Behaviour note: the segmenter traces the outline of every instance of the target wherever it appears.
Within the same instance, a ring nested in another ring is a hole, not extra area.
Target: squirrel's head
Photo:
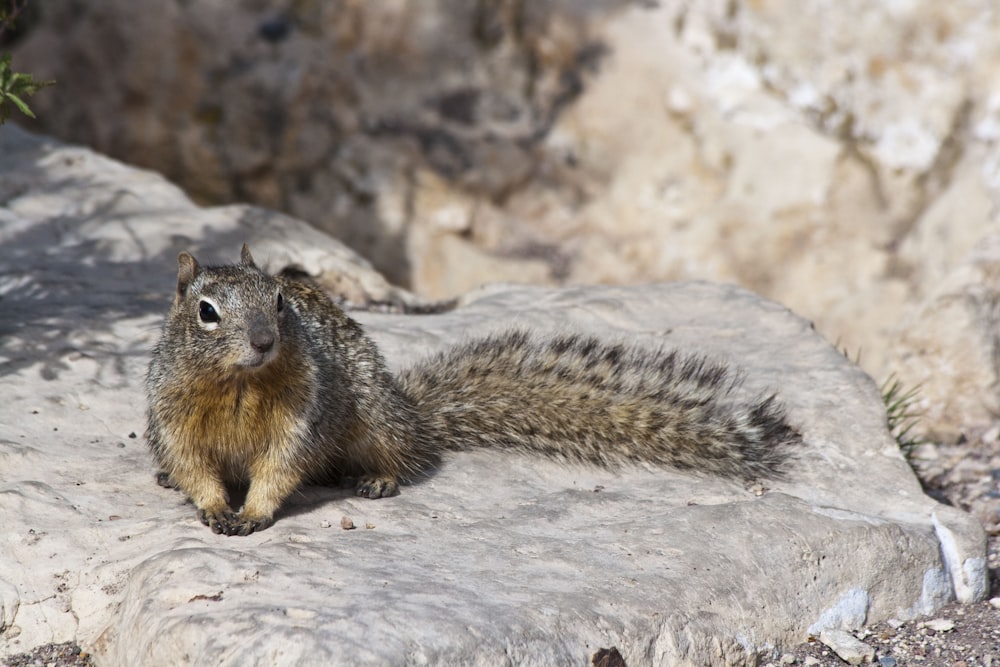
[[[255,263],[248,247],[243,245],[240,264],[215,267],[202,266],[189,252],[181,252],[178,258],[178,277],[171,324],[184,328],[186,336],[205,364],[213,370],[251,370],[265,366],[277,357],[280,348],[282,325],[288,310],[278,281],[264,273]]]

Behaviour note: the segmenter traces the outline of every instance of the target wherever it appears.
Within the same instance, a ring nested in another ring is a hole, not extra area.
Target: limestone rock
[[[974,519],[925,496],[885,429],[883,405],[871,380],[794,313],[737,287],[694,282],[651,286],[555,289],[495,286],[467,294],[454,312],[419,316],[356,312],[395,368],[468,337],[517,324],[547,332],[574,330],[707,354],[746,370],[745,392],[776,391],[807,442],[782,480],[766,480],[766,489],[668,470],[632,468],[614,472],[486,452],[454,454],[433,476],[392,498],[372,502],[336,488],[305,488],[283,508],[274,527],[246,538],[226,538],[208,532],[179,493],[156,486],[144,439],[144,370],[173,288],[176,252],[181,246],[216,259],[235,258],[240,242],[270,233],[272,260],[306,267],[349,254],[287,219],[244,208],[199,209],[163,180],[92,153],[0,128],[0,300],[4,330],[0,343],[0,510],[5,548],[0,551],[0,657],[43,643],[76,640],[105,664],[523,664],[585,663],[598,647],[616,647],[627,664],[752,665],[813,633],[928,612],[953,599],[985,597],[984,533]],[[365,530],[340,530],[338,518],[346,515]]]
[[[531,177],[536,146],[559,109],[579,92],[582,74],[598,58],[599,44],[589,36],[589,23],[626,2],[587,3],[559,0],[520,6],[505,2],[469,2],[291,3],[279,0],[250,3],[137,3],[118,0],[97,4],[55,0],[39,8],[39,23],[15,49],[18,66],[60,80],[52,95],[32,100],[44,130],[166,174],[200,199],[218,203],[244,200],[286,210],[344,238],[398,282],[408,279],[406,207],[394,204],[411,200],[410,174],[422,164],[451,179],[454,187],[500,198]]]
[[[973,437],[980,436],[995,424],[1000,410],[1000,352],[996,335],[1000,323],[1000,235],[994,234],[982,239],[960,264],[942,280],[925,304],[899,325],[890,361],[903,383],[919,390],[920,427],[926,435],[936,439],[953,442],[962,436]]]
[[[389,283],[361,256],[303,222],[278,213],[246,205],[198,209],[182,191],[155,174],[129,168],[83,148],[63,146],[51,154],[46,143],[14,127],[5,127],[0,164],[0,201],[7,203],[0,211],[0,233],[10,248],[8,271],[25,271],[38,260],[29,253],[17,254],[23,237],[46,239],[53,242],[61,232],[77,243],[87,242],[95,251],[122,265],[120,278],[159,292],[171,282],[170,276],[150,276],[141,265],[141,260],[158,262],[173,259],[180,250],[191,249],[211,260],[222,259],[212,254],[217,245],[252,244],[259,262],[270,270],[289,268],[304,272],[342,300],[355,303],[384,302],[417,305],[424,303],[414,295]],[[55,200],[36,183],[41,173],[54,181],[60,177],[59,197]],[[80,222],[64,232],[58,221],[57,213]],[[40,211],[48,216],[41,225],[27,222]],[[9,295],[8,307],[21,303],[20,294]]]
[[[528,4],[493,0],[359,3],[203,3],[49,0],[38,4],[39,21],[13,49],[17,66],[60,83],[32,100],[45,130],[165,173],[204,202],[250,200],[306,219],[357,248],[391,279],[431,298],[454,297],[486,281],[501,279],[542,284],[631,283],[685,279],[735,282],[787,304],[852,353],[863,349],[862,364],[878,377],[888,374],[888,335],[930,295],[978,239],[996,231],[1000,197],[1000,52],[993,1],[874,3],[857,0],[764,0],[719,3],[538,0]]]

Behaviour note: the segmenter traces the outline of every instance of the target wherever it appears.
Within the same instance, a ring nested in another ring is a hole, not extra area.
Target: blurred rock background
[[[144,0],[46,0],[31,3],[9,45],[16,69],[59,82],[30,101],[40,120],[25,126],[164,173],[203,204],[245,201],[279,209],[328,231],[370,259],[389,279],[431,299],[458,295],[486,281],[511,280],[539,283],[627,283],[695,279],[740,283],[803,314],[879,380],[894,372],[907,386],[920,386],[924,432],[943,441],[999,436],[1000,323],[1000,7],[992,0],[709,0],[628,2],[624,0]]]

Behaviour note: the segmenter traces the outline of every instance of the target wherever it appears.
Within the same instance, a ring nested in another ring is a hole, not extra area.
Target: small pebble
[[[994,608],[996,609],[1000,609],[1000,597],[994,597],[989,600],[989,604]]]
[[[354,523],[350,517],[344,515],[341,519],[340,524],[341,528],[345,530],[353,530],[355,527]]]
[[[781,656],[780,661],[780,665],[794,665],[797,660],[795,656],[789,653],[786,653]]]
[[[323,528],[330,528],[332,525],[330,521],[323,519],[325,520],[321,520],[320,525]]]
[[[878,663],[879,667],[897,667],[897,662],[894,657],[888,656],[883,656],[878,659]]]
[[[955,626],[953,621],[949,619],[932,619],[932,620],[921,623],[920,626],[930,629],[936,632],[947,632],[953,630]]]

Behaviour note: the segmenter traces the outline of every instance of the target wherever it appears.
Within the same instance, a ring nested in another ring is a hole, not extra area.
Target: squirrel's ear
[[[245,266],[256,267],[255,263],[248,246],[245,242],[242,247],[241,254],[241,264]]]
[[[178,257],[178,275],[177,292],[179,296],[184,294],[191,283],[200,271],[200,266],[195,258],[189,252],[181,252]]]

